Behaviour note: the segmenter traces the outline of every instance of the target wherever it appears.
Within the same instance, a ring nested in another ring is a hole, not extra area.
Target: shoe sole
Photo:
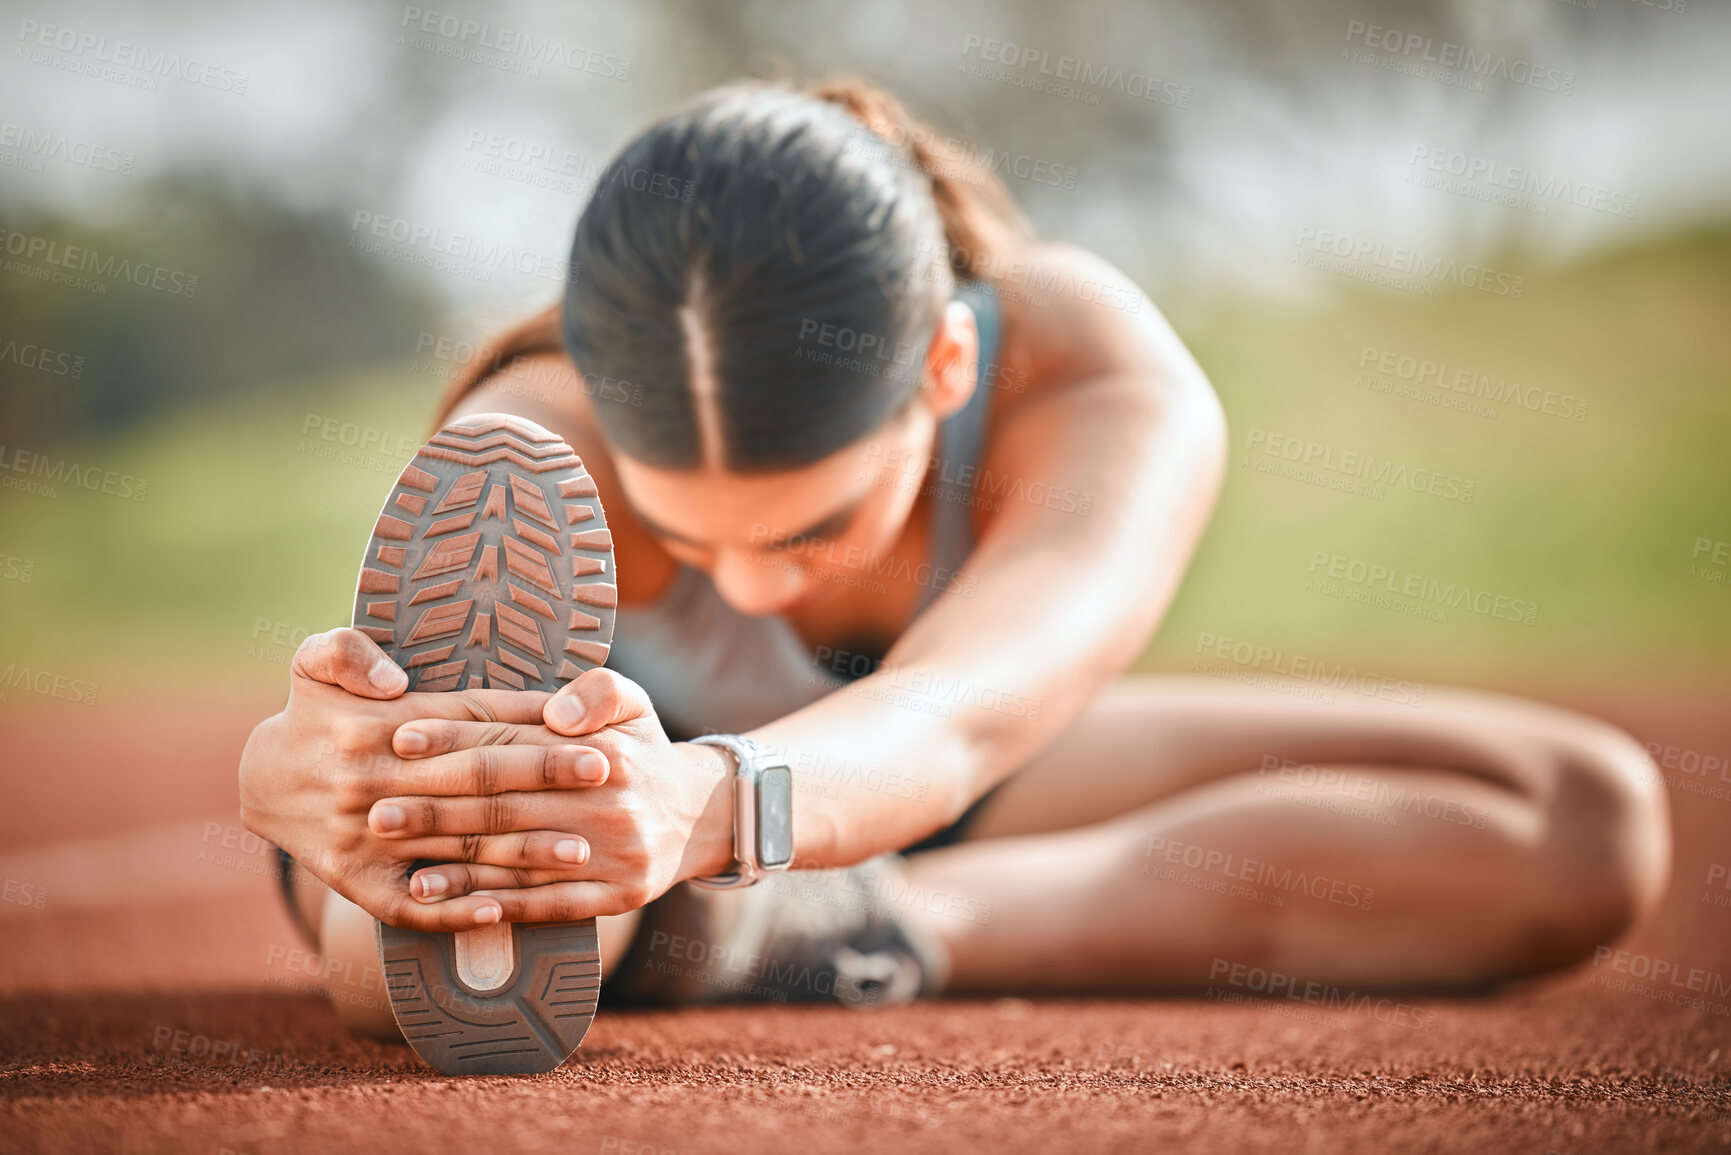
[[[409,675],[409,691],[434,692],[488,687],[550,691],[607,659],[617,602],[611,537],[594,483],[569,445],[532,422],[510,415],[482,414],[450,422],[423,446],[396,480],[368,544],[357,586],[353,624],[379,644]],[[377,938],[389,1002],[404,1038],[427,1063],[443,1074],[532,1074],[554,1070],[578,1047],[594,1015],[601,976],[597,933],[593,919],[571,924],[500,924],[468,932],[428,933],[377,924]]]

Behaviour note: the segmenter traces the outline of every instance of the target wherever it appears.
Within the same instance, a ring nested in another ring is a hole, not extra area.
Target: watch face
[[[790,863],[793,853],[793,843],[791,825],[792,793],[791,770],[785,766],[765,767],[759,774],[757,786],[758,810],[756,827],[758,862],[764,867],[778,867]]]

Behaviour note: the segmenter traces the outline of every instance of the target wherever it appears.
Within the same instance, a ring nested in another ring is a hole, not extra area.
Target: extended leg
[[[953,990],[1152,989],[1200,985],[1223,959],[1353,986],[1467,986],[1562,965],[1613,938],[1658,900],[1669,866],[1669,830],[1664,803],[1644,750],[1611,726],[1562,710],[1497,695],[1431,691],[1420,710],[1373,701],[1323,705],[1198,678],[1128,678],[992,798],[962,845],[916,857],[910,866],[926,921],[951,949]]]

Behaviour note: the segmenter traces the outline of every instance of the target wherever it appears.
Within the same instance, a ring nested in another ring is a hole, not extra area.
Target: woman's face
[[[807,467],[767,474],[741,475],[718,469],[672,470],[652,467],[619,454],[615,459],[619,477],[635,512],[673,558],[708,573],[722,597],[742,614],[763,615],[793,612],[876,580],[908,521],[934,450],[938,423],[965,404],[974,386],[977,346],[973,315],[966,305],[955,301],[946,309],[928,354],[921,388],[903,414],[860,440]]]

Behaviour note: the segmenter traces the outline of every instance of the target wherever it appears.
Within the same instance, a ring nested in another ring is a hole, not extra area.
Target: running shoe
[[[481,414],[451,421],[422,447],[396,480],[366,548],[353,613],[354,626],[377,642],[408,674],[411,693],[488,688],[550,691],[607,659],[618,601],[611,541],[595,483],[563,440],[528,420],[504,414]],[[377,924],[377,937],[390,1005],[406,1040],[426,1062],[443,1074],[530,1074],[555,1070],[579,1045],[595,1013],[601,970],[596,927],[593,919],[571,924],[499,924],[466,932],[428,933]]]
[[[647,907],[629,952],[609,986],[609,996],[622,1002],[673,1005],[744,1001],[831,1003],[861,1009],[898,1004],[941,992],[947,977],[947,960],[941,943],[906,915],[909,891],[898,855],[886,855],[852,867],[772,874],[751,888],[718,892],[681,884]]]

